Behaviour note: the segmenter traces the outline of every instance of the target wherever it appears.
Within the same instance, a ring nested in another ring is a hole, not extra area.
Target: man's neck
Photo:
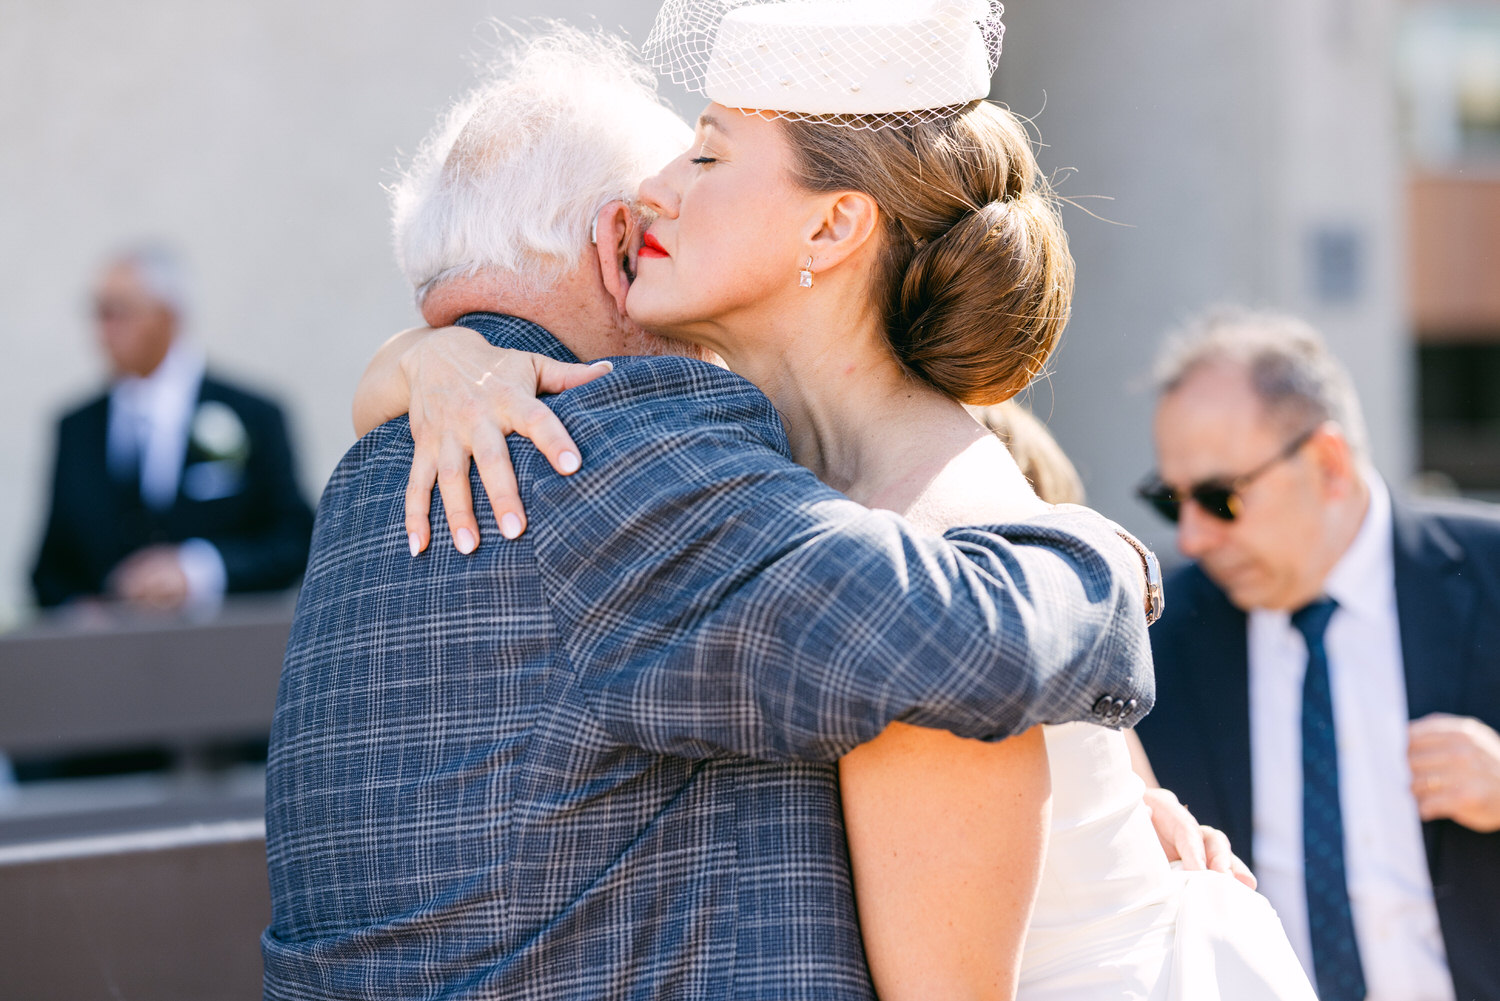
[[[202,362],[199,352],[179,334],[170,341],[154,365],[147,372],[116,372],[110,377],[113,385],[155,383],[169,381],[180,372],[201,368]]]
[[[1335,523],[1330,530],[1332,537],[1324,579],[1343,561],[1358,539],[1363,527],[1370,516],[1373,501],[1372,490],[1366,477],[1373,472],[1356,477],[1354,486],[1335,516]]]
[[[1325,543],[1312,558],[1316,561],[1308,569],[1303,588],[1284,604],[1285,611],[1292,611],[1316,599],[1325,593],[1328,580],[1355,543],[1369,514],[1372,500],[1371,489],[1362,477],[1357,477],[1348,495],[1342,498],[1329,510],[1325,524]]]
[[[422,303],[421,310],[424,321],[434,327],[449,326],[468,313],[489,312],[515,316],[540,325],[584,362],[620,353],[619,320],[601,289],[592,286],[581,269],[576,269],[539,294],[523,294],[510,279],[484,274],[450,280],[429,290]]]

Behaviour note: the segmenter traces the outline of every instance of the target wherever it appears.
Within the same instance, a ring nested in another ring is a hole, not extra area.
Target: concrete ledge
[[[254,841],[264,844],[265,828],[263,819],[192,824],[181,828],[137,831],[5,846],[0,846],[0,867],[72,859],[129,854],[134,852],[169,851],[207,845]]]
[[[233,820],[9,845],[0,854],[0,995],[31,1001],[252,1001],[261,997],[260,933],[271,919],[262,821]]]
[[[147,746],[189,748],[209,742],[261,738],[269,732],[279,675],[292,614],[285,599],[234,602],[213,622],[201,624],[147,619],[122,619],[70,629],[63,621],[46,621],[24,631],[0,637],[0,748],[14,758],[74,754]]]

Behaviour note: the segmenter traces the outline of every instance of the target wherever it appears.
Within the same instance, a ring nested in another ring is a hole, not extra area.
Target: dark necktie
[[[1338,605],[1325,597],[1294,612],[1290,620],[1307,641],[1308,663],[1304,680],[1301,716],[1303,783],[1303,826],[1305,878],[1309,926],[1317,990],[1320,1001],[1363,1001],[1366,991],[1346,881],[1343,829],[1339,797],[1339,769],[1325,636],[1326,628]]]
[[[151,539],[150,513],[142,498],[141,484],[145,447],[145,424],[131,409],[119,418],[127,429],[123,437],[123,444],[118,453],[108,455],[108,466],[115,492],[117,533],[125,554],[147,543]]]

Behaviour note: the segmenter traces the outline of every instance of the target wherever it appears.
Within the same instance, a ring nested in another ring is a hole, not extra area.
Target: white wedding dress
[[[1037,904],[1024,949],[1017,1001],[1316,1001],[1315,995],[1269,902],[1231,877],[1214,871],[1184,872],[1166,861],[1142,801],[1143,783],[1133,772],[1124,735],[1092,724],[1077,723],[1044,728],[1053,790],[1052,824]]]

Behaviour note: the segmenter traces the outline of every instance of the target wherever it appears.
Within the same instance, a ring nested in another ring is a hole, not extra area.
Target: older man
[[[1343,370],[1307,324],[1281,316],[1248,313],[1214,316],[1165,349],[1154,430],[1159,472],[1141,491],[1177,528],[1179,549],[1195,563],[1168,580],[1169,612],[1153,633],[1160,706],[1138,729],[1158,777],[1184,798],[1200,818],[1223,829],[1252,864],[1324,1000],[1500,999],[1500,735],[1500,517],[1480,506],[1421,506],[1396,500],[1368,463],[1360,405]]]
[[[203,351],[183,334],[187,300],[183,266],[170,250],[149,244],[118,255],[104,267],[94,290],[94,304],[101,344],[110,366],[110,391],[65,416],[60,423],[49,517],[33,575],[36,598],[43,607],[101,595],[161,609],[213,609],[225,592],[286,588],[302,572],[313,516],[297,485],[293,457],[281,410],[272,402],[205,373]]]
[[[1133,723],[1151,702],[1138,557],[1101,518],[1064,513],[1006,533],[964,529],[936,539],[844,500],[791,461],[775,410],[746,382],[697,360],[622,358],[612,374],[549,400],[588,456],[582,470],[560,477],[530,444],[515,445],[516,479],[532,523],[520,537],[458,552],[446,530],[414,558],[402,522],[413,444],[405,419],[367,433],[336,469],[323,499],[279,694],[268,777],[268,845],[274,917],[263,938],[267,997],[762,998],[872,998],[850,887],[834,760],[896,719],[994,740],[1047,718]],[[451,113],[396,196],[399,253],[430,323],[457,317],[494,343],[527,348],[565,362],[649,346],[621,315],[632,221],[624,201],[640,176],[681,150],[689,133],[662,108],[638,67],[613,44],[562,31],[523,47],[517,61]]]

